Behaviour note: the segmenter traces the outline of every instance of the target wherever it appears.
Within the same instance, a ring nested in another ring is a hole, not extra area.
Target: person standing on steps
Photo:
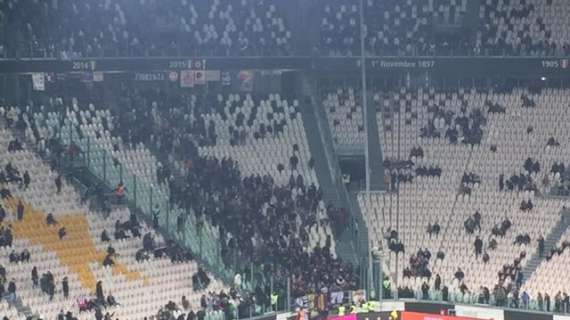
[[[543,257],[545,246],[545,241],[543,237],[541,235],[540,238],[537,240],[539,248],[539,256],[542,257]]]
[[[57,194],[60,194],[62,189],[62,180],[61,175],[58,175],[55,180],[56,190],[57,188]]]
[[[69,296],[69,287],[68,278],[66,277],[64,277],[62,283],[62,289],[64,298],[67,300]]]
[[[25,209],[23,204],[21,200],[19,200],[17,207],[17,219],[18,221],[22,221],[24,216],[24,211]]]
[[[38,273],[37,268],[38,267],[34,266],[31,272],[31,276],[34,289],[35,288],[38,286]]]

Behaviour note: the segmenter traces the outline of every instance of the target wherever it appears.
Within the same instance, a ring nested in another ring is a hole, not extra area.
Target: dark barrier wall
[[[243,70],[247,69],[282,70],[315,70],[323,72],[360,72],[360,60],[356,58],[322,58],[300,57],[270,58],[257,57],[249,58],[193,58],[117,58],[68,60],[46,59],[0,60],[0,73],[59,72],[126,71],[160,71],[192,69],[197,70]],[[373,57],[365,59],[370,73],[389,73],[426,72],[445,75],[455,75],[459,69],[464,76],[486,76],[499,75],[520,76],[532,74],[539,76],[553,76],[570,77],[570,58],[514,58],[492,57],[420,57],[412,58],[390,57]]]
[[[553,315],[549,314],[539,313],[534,313],[530,311],[526,312],[514,311],[509,310],[505,310],[504,315],[504,319],[507,320],[551,320],[553,319]]]
[[[277,314],[275,313],[271,313],[269,314],[263,315],[251,318],[251,320],[276,320],[277,316]]]
[[[372,312],[370,313],[361,313],[357,314],[357,319],[360,320],[390,320],[390,312]],[[393,320],[400,320],[400,314],[398,311],[398,318]]]
[[[440,314],[441,310],[445,310],[454,309],[455,306],[452,304],[443,304],[431,303],[411,302],[406,302],[405,305],[405,310],[408,311],[424,313],[436,314]]]

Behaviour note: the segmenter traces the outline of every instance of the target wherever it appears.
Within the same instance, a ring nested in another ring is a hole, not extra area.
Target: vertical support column
[[[137,207],[137,176],[135,175],[133,175],[133,194],[134,206]],[[121,177],[121,182],[122,180],[122,175]],[[122,166],[121,167],[122,169]],[[122,170],[121,171],[122,173]]]
[[[365,37],[364,10],[364,0],[360,0],[360,37],[361,57],[360,61],[361,67],[362,96],[361,96],[363,112],[363,123],[366,124],[369,114],[368,116],[367,90],[367,86],[365,50]],[[366,190],[368,193],[370,190],[370,168],[369,164],[370,160],[369,158],[368,135],[368,129],[366,125],[364,125],[364,133],[365,139],[364,143],[365,151],[365,168]]]
[[[107,154],[105,150],[103,148],[102,152],[103,150],[103,182],[106,182],[106,175],[107,159]]]
[[[374,294],[372,298],[382,302],[383,296],[382,283],[383,279],[382,270],[382,252],[380,248],[374,248],[371,253],[372,275],[372,287]]]
[[[89,136],[87,136],[87,160],[86,158],[87,166],[87,167],[89,171],[91,160],[91,141]]]
[[[285,308],[286,312],[289,312],[290,310],[291,292],[290,294],[291,288],[291,278],[289,277],[287,277],[286,295]]]

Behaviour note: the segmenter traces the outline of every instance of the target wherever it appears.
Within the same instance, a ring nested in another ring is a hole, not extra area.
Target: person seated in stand
[[[108,235],[106,230],[103,230],[101,234],[101,241],[104,242],[109,242],[110,240],[109,236]]]
[[[138,221],[138,219],[135,214],[131,212],[129,219],[126,224],[126,226],[131,232],[131,234],[135,237],[140,237],[140,225]]]
[[[21,252],[20,257],[20,261],[23,262],[29,262],[30,260],[30,252],[26,249],[25,249]]]
[[[149,254],[143,249],[137,250],[135,258],[137,262],[146,261],[144,260],[149,260],[150,258]]]
[[[560,146],[560,144],[554,137],[550,137],[547,142],[547,146],[554,147]]]
[[[118,203],[120,203],[124,200],[126,189],[124,186],[123,182],[121,180],[115,189],[115,196]]]
[[[110,293],[107,298],[107,305],[111,306],[111,307],[115,306],[120,305],[116,300],[114,296]]]
[[[143,237],[143,246],[144,250],[148,251],[152,251],[155,249],[155,245],[153,237],[151,233],[149,232],[150,233],[146,233]]]
[[[58,224],[57,220],[54,217],[52,213],[48,213],[48,215],[46,217],[46,223],[49,227],[50,226]]]
[[[14,251],[16,250],[12,250],[10,254],[9,255],[9,262],[11,263],[15,263],[19,261],[19,255]]]
[[[129,238],[126,233],[122,228],[119,228],[115,230],[115,234],[114,235],[116,240],[120,240]]]
[[[65,227],[61,227],[58,231],[58,235],[60,240],[64,240],[63,239],[66,235],[66,229]]]
[[[185,311],[189,310],[190,306],[190,302],[186,299],[186,296],[182,296],[181,303],[182,306],[184,310]]]
[[[461,268],[458,268],[458,269],[454,275],[457,280],[462,281],[464,279],[465,275],[463,271],[462,272]]]
[[[436,256],[436,258],[440,260],[444,260],[445,256],[444,252],[440,250],[440,252],[439,250]]]
[[[490,258],[487,252],[486,251],[483,255],[483,258],[482,259],[485,264],[488,263],[488,262]]]
[[[113,266],[114,264],[114,260],[113,262],[112,256],[108,255],[107,254],[103,261],[102,265],[106,267]]]
[[[496,240],[494,239],[496,238],[491,237],[488,244],[488,249],[490,250],[494,250],[496,249],[498,244]]]

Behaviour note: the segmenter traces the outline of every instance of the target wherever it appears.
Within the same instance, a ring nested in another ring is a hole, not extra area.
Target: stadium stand
[[[370,1],[366,1],[365,19],[367,33],[366,48],[371,54],[380,55],[441,55],[468,54],[470,44],[466,38],[462,39],[463,33],[455,35],[437,31],[438,26],[461,25],[467,9],[467,0],[431,0],[419,3],[411,0],[401,1]]]
[[[9,152],[5,149],[14,138],[7,130],[1,130],[2,163],[11,164],[21,172],[27,168],[32,179],[28,188],[19,186],[17,181],[10,182],[3,187],[10,191],[11,196],[3,197],[2,206],[11,214],[3,220],[3,228],[13,229],[14,239],[11,247],[5,247],[1,260],[9,279],[14,279],[17,286],[17,297],[34,312],[47,319],[55,318],[61,310],[70,311],[81,319],[92,319],[93,312],[80,313],[77,302],[80,298],[95,299],[96,282],[101,281],[105,296],[112,294],[120,305],[106,310],[121,318],[141,319],[153,315],[169,301],[179,301],[184,294],[187,298],[191,308],[197,312],[201,310],[200,299],[203,292],[192,290],[192,275],[199,271],[195,261],[173,263],[166,255],[161,258],[153,256],[151,251],[147,260],[137,261],[138,252],[144,248],[141,236],[133,236],[129,230],[124,238],[117,238],[117,226],[126,225],[133,219],[127,209],[117,208],[106,219],[99,213],[90,211],[74,188],[64,181],[60,193],[54,186],[58,173],[51,170],[48,165],[25,146],[21,151]],[[31,273],[35,266],[40,277],[51,272],[56,295],[52,298],[32,282]],[[156,248],[164,247],[166,243],[163,238],[141,221],[139,233],[153,235]],[[18,253],[25,249],[30,252],[30,260],[13,263],[8,261],[9,254],[12,250]],[[106,267],[102,264],[109,252],[109,247],[114,248],[114,265]],[[69,299],[63,296],[61,284],[65,276],[69,282]],[[22,219],[18,219],[16,213],[17,201],[24,202],[24,211]],[[217,280],[213,280],[208,289],[218,292],[223,289],[227,291]],[[110,236],[114,234],[115,241],[110,243],[101,240],[104,229]],[[49,225],[46,219],[50,213],[57,225]],[[63,239],[58,234],[62,226],[67,231]]]
[[[355,282],[350,268],[342,268],[342,263],[336,257],[334,239],[329,219],[336,217],[329,213],[330,209],[322,200],[314,172],[310,167],[310,157],[301,117],[296,110],[298,101],[290,105],[277,94],[255,101],[248,95],[242,101],[237,94],[231,94],[227,101],[219,94],[207,101],[218,101],[208,112],[195,96],[178,105],[164,106],[154,101],[150,109],[141,104],[128,115],[112,114],[110,110],[97,110],[93,106],[83,107],[74,100],[68,114],[71,123],[80,123],[81,132],[103,147],[128,169],[157,185],[169,181],[162,188],[175,198],[180,208],[187,208],[196,213],[196,219],[206,215],[214,239],[220,239],[222,254],[230,265],[236,251],[257,256],[265,263],[289,255],[296,261],[304,257],[329,261],[323,267],[332,268],[334,276],[327,285],[334,285],[334,281],[341,281],[341,286],[353,287]],[[158,149],[160,153],[171,155],[171,162],[165,164],[174,167],[192,182],[179,186],[174,183],[174,174],[165,177],[157,168],[167,168],[151,156],[141,156],[150,152],[142,146],[142,141]],[[304,287],[316,285],[317,270],[312,274],[305,274],[300,263],[299,270],[290,272],[298,277],[294,283],[295,292],[304,292]],[[269,233],[260,232],[272,221],[276,232],[295,233],[295,241],[290,243],[272,238]],[[237,194],[242,202],[252,206],[252,211],[239,211],[231,196],[223,195],[241,185],[243,189]],[[46,121],[51,125],[39,130],[56,131],[58,119],[54,112]],[[277,224],[274,210],[295,213],[295,220],[284,214]],[[268,248],[289,252],[274,257],[263,254]],[[222,210],[233,210],[238,222],[221,215]],[[259,229],[238,227],[247,225],[246,221],[258,221]],[[217,200],[204,191],[224,190]],[[188,129],[187,122],[191,117],[193,125]],[[117,134],[114,138],[105,127]],[[253,158],[249,151],[254,151],[258,156]],[[255,194],[263,198],[250,198]],[[36,118],[41,119],[42,114],[36,114]],[[27,135],[34,135],[30,128]],[[214,212],[204,211],[211,207]],[[141,163],[139,168],[130,169]],[[64,126],[63,133],[69,130]],[[129,128],[124,131],[118,128]]]
[[[568,286],[568,282],[563,276],[560,271],[565,269],[569,259],[568,249],[570,238],[570,230],[567,230],[555,247],[550,250],[543,253],[546,260],[543,260],[538,268],[533,274],[531,278],[526,281],[521,290],[525,291],[534,292],[538,295],[546,294],[552,297],[554,303],[552,309],[556,312],[563,312],[561,300],[566,300],[567,294],[570,290]],[[544,304],[540,309],[545,310]]]
[[[491,54],[498,55],[520,55],[543,56],[570,55],[570,39],[567,34],[570,27],[567,17],[570,8],[567,2],[562,0],[542,1],[538,0],[520,1],[486,0],[481,3],[480,13],[481,23],[481,30],[477,30],[476,41],[476,46]]]
[[[485,287],[492,291],[497,284],[507,287],[510,281],[499,281],[493,276],[505,265],[511,264],[523,251],[527,256],[537,251],[537,237],[544,236],[556,224],[565,201],[542,198],[549,188],[548,172],[532,166],[535,160],[541,168],[547,168],[565,156],[565,147],[546,146],[550,136],[562,142],[568,140],[557,119],[565,119],[564,109],[568,104],[568,92],[564,89],[545,89],[540,92],[531,92],[527,89],[516,88],[506,91],[464,89],[448,92],[439,92],[433,89],[420,89],[410,92],[405,89],[395,92],[375,95],[375,99],[380,105],[378,119],[386,160],[394,162],[399,159],[406,162],[406,167],[393,172],[392,183],[400,181],[399,194],[399,216],[395,215],[398,197],[395,193],[359,195],[360,204],[373,230],[373,241],[388,249],[390,269],[395,274],[395,253],[402,242],[406,254],[398,255],[398,284],[417,292],[425,279],[433,289],[434,275],[439,274],[443,285],[466,301],[477,300],[480,288]],[[482,131],[474,135],[475,139],[464,135],[468,132],[473,133],[474,114],[480,114],[476,110],[482,111]],[[476,256],[474,245],[476,237],[480,237],[483,245],[479,256],[488,255],[488,262]],[[529,235],[532,242],[520,245],[513,244],[519,235]],[[418,256],[424,256],[426,247],[432,257],[418,264]],[[459,268],[463,271],[465,278],[458,282],[455,275]],[[398,124],[401,128],[400,140],[393,134]],[[507,218],[510,224],[503,236],[501,231]],[[391,227],[397,234],[386,233],[386,227]],[[433,233],[433,224],[438,224],[438,235]],[[496,244],[495,249],[488,248],[492,238]],[[445,255],[443,260],[435,258],[440,251]],[[528,158],[532,159],[531,166],[524,165]],[[531,298],[537,296],[537,291],[530,291]],[[441,168],[440,172],[429,168]],[[432,190],[439,190],[435,196]]]
[[[364,12],[366,31],[366,49],[368,54],[379,55],[435,55],[470,54],[472,50],[469,38],[464,38],[465,33],[455,33],[448,34],[436,31],[438,26],[461,25],[467,9],[467,0],[432,0],[419,4],[409,0],[407,1],[365,1],[366,8]],[[360,13],[358,1],[328,1],[323,5],[320,31],[321,35],[319,46],[321,53],[336,56],[360,55]]]
[[[29,6],[20,1],[10,0],[0,4],[2,15],[1,28],[13,31],[2,38],[0,56],[13,57],[56,57],[60,58],[134,56],[285,56],[295,52],[295,39],[301,34],[294,34],[288,20],[295,19],[278,1],[268,0],[261,1],[243,0],[235,3],[225,0],[207,2],[173,1],[159,2],[155,0],[133,1],[114,0],[98,4],[90,4],[79,1],[39,3]],[[543,1],[539,0],[526,1],[482,0],[478,13],[464,0],[432,0],[419,4],[411,0],[369,1],[365,2],[364,16],[366,28],[366,52],[373,55],[516,55],[549,56],[570,53],[570,41],[567,35],[569,26],[565,18],[570,9],[564,0]],[[308,6],[319,16],[318,35],[313,46],[322,54],[338,56],[360,55],[360,17],[359,2],[352,0],[329,1],[316,1]],[[471,14],[478,17],[474,23],[468,24],[466,17]],[[53,20],[61,21],[57,26],[52,25]]]
[[[363,145],[365,137],[362,106],[360,102],[361,98],[359,94],[360,90],[355,90],[353,87],[347,88],[338,87],[340,88],[321,89],[322,103],[327,115],[329,124],[333,135],[334,142],[338,145]]]
[[[359,54],[360,50],[360,14],[358,6],[354,1],[327,1],[322,10],[322,15],[320,27],[320,36],[319,49],[322,53],[336,56],[355,55]]]
[[[245,0],[237,2],[223,0],[195,2],[185,1],[108,1],[94,4],[76,1],[37,2],[32,5],[19,1],[10,0],[0,4],[2,15],[2,28],[11,30],[10,36],[6,37],[3,45],[4,55],[12,57],[48,57],[67,58],[113,56],[168,56],[191,55],[225,56],[286,55],[291,52],[291,33],[276,1],[255,1]],[[58,24],[50,23],[57,20]]]
[[[289,0],[162,0],[48,1],[0,0],[0,320],[91,319],[229,320],[257,316],[270,320],[280,312],[297,311],[295,319],[327,318],[330,310],[341,315],[388,309],[376,298],[409,298],[389,305],[413,306],[416,301],[449,302],[449,308],[435,308],[446,319],[462,304],[496,305],[505,319],[513,319],[513,309],[532,309],[537,319],[558,319],[553,313],[570,313],[568,265],[570,242],[570,144],[570,75],[570,0]]]

